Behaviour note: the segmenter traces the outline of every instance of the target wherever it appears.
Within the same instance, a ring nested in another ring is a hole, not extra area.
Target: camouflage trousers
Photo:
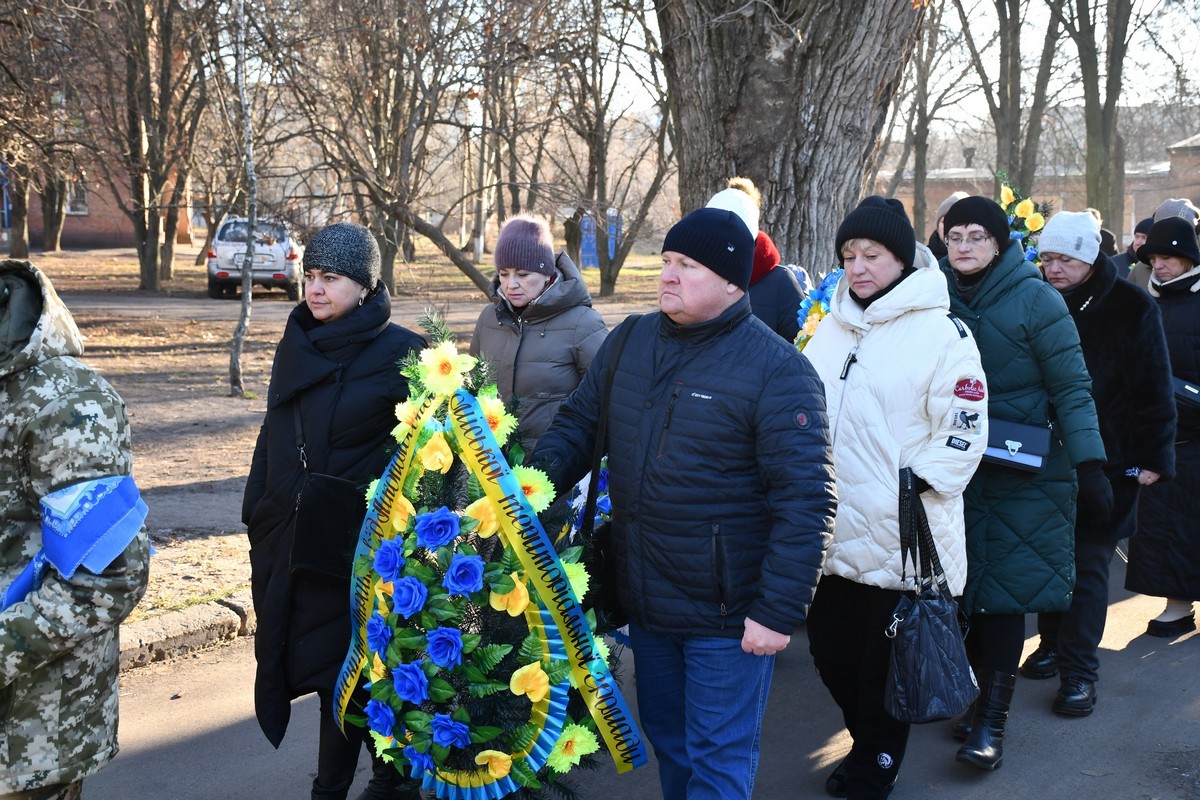
[[[60,784],[17,793],[0,795],[0,800],[80,800],[82,793],[82,780],[67,784]]]

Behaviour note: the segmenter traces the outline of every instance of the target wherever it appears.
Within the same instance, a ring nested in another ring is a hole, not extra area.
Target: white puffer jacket
[[[864,310],[849,294],[849,281],[844,278],[837,285],[830,311],[803,352],[814,365],[825,385],[839,500],[833,543],[828,550],[823,573],[886,589],[912,588],[912,565],[907,566],[908,586],[902,584],[898,517],[899,469],[909,467],[932,487],[921,495],[951,593],[961,595],[967,575],[962,493],[981,460],[987,437],[987,387],[977,347],[967,327],[950,316],[946,281],[924,246],[917,245],[916,271]]]

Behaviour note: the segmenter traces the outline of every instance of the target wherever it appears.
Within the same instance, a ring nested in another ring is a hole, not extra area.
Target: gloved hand
[[[1112,485],[1103,471],[1101,461],[1090,461],[1079,465],[1077,471],[1079,490],[1077,505],[1077,520],[1093,525],[1107,522],[1111,516],[1114,502]]]

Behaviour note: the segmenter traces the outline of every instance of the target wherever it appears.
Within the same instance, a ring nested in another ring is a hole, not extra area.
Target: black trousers
[[[1090,541],[1076,537],[1075,548],[1076,582],[1070,608],[1065,612],[1044,613],[1038,614],[1038,628],[1042,645],[1059,653],[1060,678],[1076,677],[1093,682],[1098,680],[1099,659],[1098,649],[1106,625],[1109,597],[1108,592],[1111,563],[1117,543],[1109,541]]]
[[[977,613],[970,616],[970,627],[965,643],[969,661],[979,681],[990,681],[992,675],[997,672],[1009,675],[1016,675],[1025,637],[1025,614],[989,614]]]
[[[822,576],[807,621],[810,650],[823,682],[842,711],[845,725],[853,740],[853,746],[845,761],[848,797],[854,800],[883,800],[894,782],[906,750],[910,726],[894,719],[884,710],[884,692],[891,652],[891,641],[884,632],[903,593],[861,584],[836,576]]]
[[[370,736],[366,729],[347,723],[344,734],[338,727],[332,712],[334,704],[331,692],[319,692],[320,710],[317,775],[313,783],[313,793],[336,798],[345,796],[353,781],[364,739]],[[373,748],[367,747],[374,759]]]

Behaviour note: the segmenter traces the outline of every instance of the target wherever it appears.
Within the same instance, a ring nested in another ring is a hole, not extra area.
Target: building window
[[[82,175],[75,175],[67,184],[66,213],[74,215],[86,215],[88,211],[86,186]]]

